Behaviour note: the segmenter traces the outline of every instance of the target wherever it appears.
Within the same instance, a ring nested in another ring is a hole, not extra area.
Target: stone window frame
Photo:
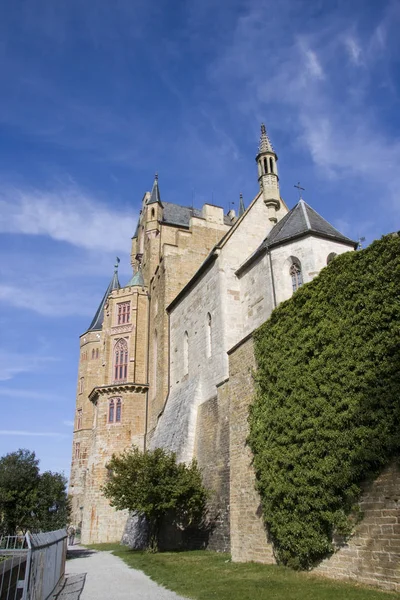
[[[113,397],[108,400],[107,421],[108,424],[118,424],[122,422],[122,397]]]
[[[80,458],[80,442],[75,442],[74,454],[74,458],[75,460],[79,460]]]
[[[78,388],[78,393],[81,394],[83,393],[84,385],[84,377],[80,377],[79,379]]]
[[[113,380],[117,382],[126,382],[128,374],[128,365],[129,359],[128,344],[126,338],[121,338],[116,341],[114,348],[113,357]]]
[[[291,278],[292,285],[292,289],[293,293],[296,291],[304,284],[302,270],[300,261],[296,258],[292,258],[292,263],[289,269],[289,274]]]
[[[212,317],[210,312],[207,312],[206,321],[206,355],[208,359],[212,356]]]
[[[121,325],[130,323],[131,302],[129,301],[123,301],[125,302],[121,302],[117,303],[116,308],[116,317],[117,325]]]
[[[336,252],[332,252],[327,256],[326,263],[328,266],[334,259],[337,255],[337,253]]]
[[[82,408],[78,409],[77,410],[77,418],[76,429],[79,430],[82,428]]]

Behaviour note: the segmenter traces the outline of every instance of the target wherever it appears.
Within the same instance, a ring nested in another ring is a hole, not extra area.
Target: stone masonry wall
[[[268,563],[274,562],[273,549],[267,538],[267,534],[263,524],[259,496],[254,487],[255,477],[252,465],[252,454],[246,443],[248,432],[248,410],[254,396],[254,385],[252,372],[255,368],[254,345],[252,337],[249,337],[229,352],[230,370],[230,378],[226,385],[229,391],[230,409],[230,499],[231,521],[231,550],[233,560],[239,562],[252,561]],[[324,560],[314,571],[333,579],[354,579],[361,583],[373,585],[389,590],[400,591],[400,468],[394,464],[389,467],[373,482],[365,484],[360,503],[364,518],[356,527],[353,535],[346,544],[340,546],[333,556]]]
[[[214,528],[210,533],[210,537],[208,541],[208,548],[213,550],[230,551],[229,480],[229,398],[226,386],[224,389],[219,388],[218,395],[203,403],[198,409],[195,448],[195,453],[199,466],[202,471],[204,485],[210,490],[212,495],[209,502],[209,519],[215,519]]]
[[[230,400],[230,505],[231,551],[233,560],[239,562],[252,561],[270,563],[274,563],[272,546],[268,541],[263,522],[259,496],[255,489],[255,477],[252,465],[252,454],[246,442],[249,431],[248,420],[248,409],[253,399],[254,391],[253,373],[255,366],[253,339],[251,337],[242,342],[229,356],[230,366],[230,377],[227,384]]]
[[[323,561],[315,571],[330,578],[339,579],[354,579],[361,583],[375,585],[387,590],[400,591],[400,470],[396,464],[392,464],[372,483],[366,485],[359,505],[364,515],[363,519],[356,528],[354,534],[348,542],[344,545],[330,558]]]

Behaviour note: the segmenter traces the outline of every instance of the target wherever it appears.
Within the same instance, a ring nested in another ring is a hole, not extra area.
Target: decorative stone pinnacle
[[[265,125],[263,122],[261,125],[261,133],[259,147],[259,154],[266,152],[274,152],[272,145],[267,134]]]

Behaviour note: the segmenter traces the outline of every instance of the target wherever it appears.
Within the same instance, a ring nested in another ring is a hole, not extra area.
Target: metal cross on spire
[[[306,189],[300,186],[300,182],[299,181],[297,185],[294,185],[294,187],[298,189],[299,195],[299,200],[303,199],[302,198],[301,192],[305,190]]]

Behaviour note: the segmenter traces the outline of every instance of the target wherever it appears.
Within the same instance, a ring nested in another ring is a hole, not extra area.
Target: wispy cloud
[[[73,427],[74,425],[74,421],[70,420],[65,420],[64,419],[63,424],[68,427]]]
[[[47,391],[44,392],[27,389],[17,389],[6,387],[0,387],[0,396],[5,396],[9,398],[16,398],[24,400],[53,401],[60,401],[59,393],[51,393]]]
[[[0,435],[14,436],[17,437],[40,437],[61,438],[65,438],[69,437],[69,435],[56,432],[41,432],[21,430],[0,430]]]
[[[24,373],[37,371],[58,359],[48,356],[36,355],[32,355],[21,353],[12,352],[4,349],[0,349],[0,381],[4,381],[9,380],[21,373]]]
[[[136,214],[114,210],[84,192],[75,186],[71,186],[50,191],[45,191],[34,189],[22,189],[9,186],[0,188],[0,231],[7,233],[14,233],[47,236],[55,240],[65,242],[82,248],[93,249],[112,250],[116,251],[126,249],[126,240],[130,238],[134,230]]]

